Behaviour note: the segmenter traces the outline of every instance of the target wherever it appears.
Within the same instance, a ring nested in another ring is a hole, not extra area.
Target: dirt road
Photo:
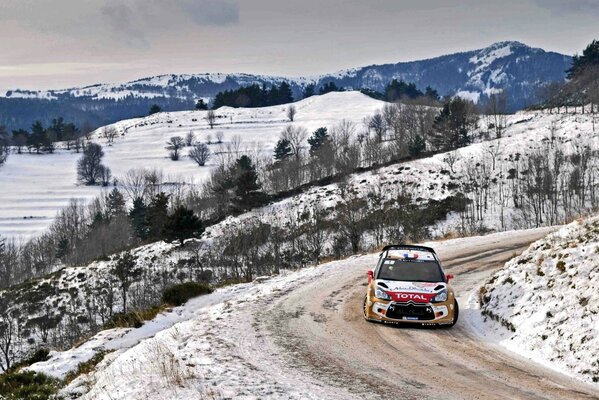
[[[266,306],[256,317],[256,322],[264,333],[268,332],[278,345],[284,358],[300,374],[307,374],[327,385],[332,385],[361,398],[425,399],[582,399],[599,398],[599,390],[506,351],[499,344],[483,340],[471,323],[469,313],[479,312],[464,307],[469,294],[476,290],[491,273],[502,266],[507,260],[523,251],[531,242],[544,236],[548,230],[510,234],[461,241],[454,245],[436,245],[437,249],[445,268],[456,276],[453,282],[462,310],[459,323],[452,329],[442,329],[399,327],[370,323],[363,320],[361,310],[366,283],[366,271],[375,264],[376,255],[347,260],[347,268],[338,268],[327,275],[288,293]]]

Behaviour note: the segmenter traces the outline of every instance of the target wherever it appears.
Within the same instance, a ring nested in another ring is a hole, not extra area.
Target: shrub
[[[105,355],[110,352],[106,350],[100,350],[90,359],[84,362],[79,363],[76,370],[70,372],[65,376],[64,381],[67,384],[73,381],[74,379],[83,374],[87,374],[91,372],[95,369],[96,365],[100,363],[104,359]]]
[[[211,287],[205,284],[196,282],[185,282],[187,283],[178,284],[170,287],[165,290],[162,296],[162,300],[165,304],[169,304],[179,306],[185,303],[190,299],[198,296],[211,293],[213,291]]]
[[[0,398],[7,400],[28,399],[44,400],[55,399],[55,396],[60,386],[60,381],[44,374],[38,373],[31,371],[25,371],[21,372],[6,372],[0,376]]]
[[[563,260],[559,260],[556,265],[557,269],[563,273],[566,270],[565,263]]]
[[[29,356],[21,361],[12,365],[9,371],[15,371],[20,369],[31,365],[38,362],[47,361],[49,358],[49,350],[46,348],[40,348],[33,353]]]
[[[115,314],[103,325],[103,329],[123,328],[127,328],[131,327],[136,328],[143,326],[144,322],[152,319],[159,313],[165,309],[164,305],[160,305],[143,310],[130,311],[126,313],[119,313]]]

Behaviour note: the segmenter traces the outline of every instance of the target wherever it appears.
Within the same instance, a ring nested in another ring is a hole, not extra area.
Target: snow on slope
[[[590,382],[599,382],[599,216],[584,221],[573,223],[533,244],[521,255],[509,261],[502,270],[495,273],[481,289],[480,295],[482,312],[497,322],[488,321],[487,329],[494,329],[503,334],[502,344],[511,350],[530,357],[557,370]]]
[[[255,148],[266,154],[271,154],[282,129],[288,124],[285,105],[251,109],[236,109],[224,107],[217,111],[218,119],[214,129],[209,129],[205,120],[206,111],[187,111],[155,114],[148,117],[122,121],[114,125],[122,135],[111,146],[106,145],[106,140],[96,137],[96,141],[104,146],[105,156],[104,162],[117,177],[132,169],[144,167],[163,170],[165,178],[182,178],[186,181],[200,182],[209,175],[210,167],[215,161],[209,162],[205,168],[201,168],[187,157],[187,149],[180,161],[174,162],[170,160],[164,147],[170,137],[178,135],[184,136],[192,130],[198,140],[205,141],[209,135],[214,141],[216,132],[222,131],[224,135],[224,146],[238,136],[241,141],[241,150]],[[102,192],[102,188],[79,185],[76,180],[76,162],[82,155],[58,149],[55,154],[38,155],[32,154],[12,154],[0,172],[0,235],[5,236],[19,235],[25,237],[41,233],[52,221],[58,210],[66,206],[71,198],[89,200]],[[361,124],[363,118],[382,108],[384,103],[356,92],[341,92],[308,98],[296,103],[297,113],[294,124],[307,128],[310,132],[321,126],[331,126],[345,119]],[[222,147],[215,144],[209,146],[212,152],[225,151]]]

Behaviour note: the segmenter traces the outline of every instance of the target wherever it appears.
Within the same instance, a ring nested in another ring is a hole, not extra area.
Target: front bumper
[[[440,325],[453,323],[455,313],[453,298],[445,302],[437,303],[430,303],[402,302],[387,301],[375,298],[366,299],[365,307],[365,316],[367,320],[389,323],[404,323],[431,324]]]

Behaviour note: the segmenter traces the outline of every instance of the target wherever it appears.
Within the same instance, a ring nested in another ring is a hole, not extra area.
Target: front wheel
[[[459,315],[459,306],[457,300],[454,299],[454,316],[453,321],[450,326],[452,326],[452,327],[457,323]]]

